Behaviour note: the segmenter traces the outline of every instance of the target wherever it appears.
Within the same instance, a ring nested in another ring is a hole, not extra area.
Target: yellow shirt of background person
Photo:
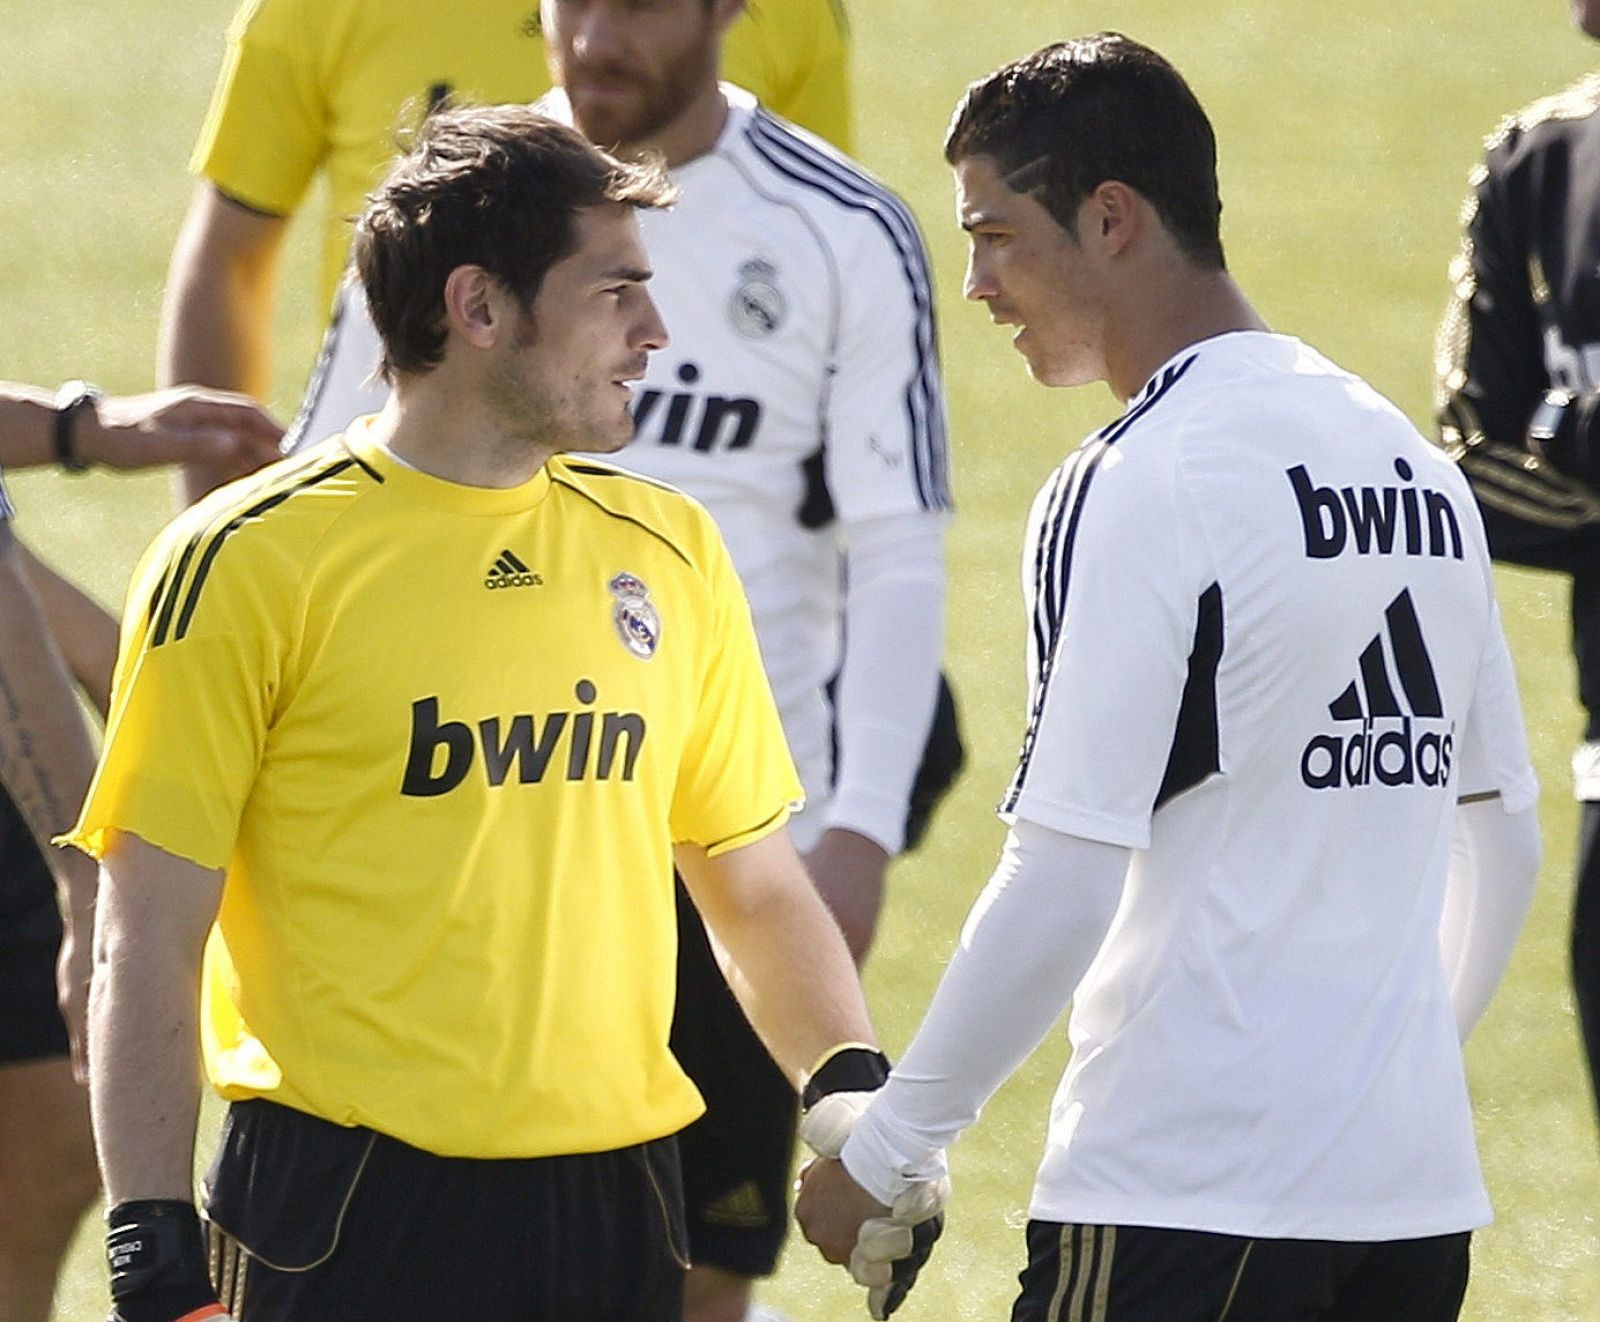
[[[394,154],[397,131],[412,125],[432,101],[448,93],[479,102],[531,102],[550,88],[534,0],[244,0],[230,27],[226,56],[191,167],[233,200],[278,217],[295,212],[319,170],[328,174],[331,201],[324,223],[321,265],[321,306],[329,306],[346,261],[351,234],[350,221]],[[726,37],[722,77],[749,89],[769,108],[849,150],[851,117],[847,25],[841,0],[750,0]]]
[[[216,493],[178,518],[147,552],[131,588],[105,753],[72,842],[100,855],[109,831],[126,831],[208,868],[227,868],[222,904],[205,958],[200,1027],[208,1077],[224,1098],[266,1097],[343,1125],[364,1125],[440,1155],[518,1157],[614,1149],[676,1132],[703,1108],[667,1046],[676,990],[672,845],[692,841],[714,855],[780,828],[801,792],[759,658],[743,592],[711,519],[687,496],[597,463],[554,458],[529,482],[509,490],[459,486],[405,467],[367,439],[365,419],[350,432]]]

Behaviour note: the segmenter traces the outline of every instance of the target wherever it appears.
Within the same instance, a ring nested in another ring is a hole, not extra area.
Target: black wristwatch
[[[1553,460],[1553,448],[1564,420],[1575,398],[1573,392],[1563,389],[1551,389],[1544,394],[1531,419],[1526,433],[1528,450],[1542,459]]]
[[[90,466],[75,450],[72,437],[75,420],[84,410],[92,410],[104,397],[104,392],[84,380],[74,380],[61,385],[54,398],[53,448],[57,462],[67,472],[76,474],[86,472]]]

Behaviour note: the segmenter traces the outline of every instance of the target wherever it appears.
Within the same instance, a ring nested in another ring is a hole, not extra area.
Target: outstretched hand
[[[108,397],[100,401],[92,416],[83,416],[75,431],[75,448],[83,460],[117,469],[135,469],[175,463],[199,463],[226,469],[230,477],[241,476],[279,457],[284,428],[262,405],[244,394],[181,386],[138,395]]]

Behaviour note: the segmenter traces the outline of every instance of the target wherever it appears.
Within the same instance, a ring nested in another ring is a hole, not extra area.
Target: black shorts
[[[0,787],[0,1065],[68,1055],[68,1037],[56,998],[55,967],[62,936],[62,925],[52,876],[41,852],[11,798]]]
[[[704,928],[681,880],[677,881],[679,941],[677,1000],[671,1036],[671,1049],[705,1098],[707,1113],[679,1134],[691,1261],[746,1276],[768,1276],[775,1268],[788,1226],[787,1204],[798,1106],[796,1092],[755,1034],[717,965]]]
[[[1468,1279],[1470,1234],[1465,1233],[1429,1238],[1371,1243],[1245,1238],[1196,1231],[1124,1226],[1065,1225],[1030,1220],[1027,1232],[1029,1263],[1020,1276],[1021,1292],[1012,1313],[1012,1322],[1453,1322],[1459,1315]]]
[[[369,1130],[339,1126],[263,1100],[232,1104],[205,1188],[211,1270],[220,1298],[236,1322],[439,1322],[448,1318],[522,1319],[526,1322],[677,1322],[681,1318],[684,1235],[675,1143],[669,1138],[611,1152],[510,1160],[439,1157]]]

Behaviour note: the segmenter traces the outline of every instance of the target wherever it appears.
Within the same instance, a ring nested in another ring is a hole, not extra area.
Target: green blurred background
[[[1029,383],[1007,340],[959,298],[964,253],[938,148],[951,107],[968,80],[1051,39],[1114,27],[1163,50],[1189,77],[1217,126],[1230,264],[1273,327],[1302,336],[1388,393],[1426,430],[1430,411],[1431,347],[1468,172],[1498,117],[1586,72],[1597,51],[1570,28],[1561,1],[1349,0],[1337,6],[1270,0],[1203,5],[1173,0],[1026,0],[960,8],[917,0],[854,0],[859,152],[918,212],[934,252],[952,416],[959,516],[950,537],[950,664],[964,705],[971,766],[920,855],[899,865],[868,986],[885,1044],[896,1052],[909,1037],[1001,839],[991,809],[1009,773],[1022,726],[1023,625],[1017,586],[1018,546],[1028,499],[1051,466],[1118,407],[1103,388],[1049,393]],[[0,375],[46,385],[79,375],[124,392],[149,386],[165,263],[190,189],[185,167],[218,64],[232,0],[165,0],[158,4],[0,0]],[[1466,1317],[1501,1322],[1600,1317],[1600,1152],[1576,1044],[1565,949],[1575,817],[1565,763],[1579,725],[1565,631],[1565,583],[1550,577],[1502,571],[1501,586],[1541,778],[1547,855],[1539,898],[1507,985],[1469,1046],[1470,1071],[1497,1223],[1479,1236]],[[1066,1053],[1059,1030],[1000,1094],[952,1155],[957,1190],[945,1243],[902,1316],[912,1319],[1005,1318],[1022,1258],[1021,1229],[1049,1096]],[[172,509],[167,479],[37,474],[10,477],[22,535],[109,605],[118,602],[134,557]],[[275,406],[291,414],[321,327],[312,292],[313,225],[297,223],[284,275]],[[801,1322],[861,1317],[859,1291],[795,1243],[765,1295]],[[105,1316],[96,1224],[81,1235],[57,1313],[72,1322]]]

